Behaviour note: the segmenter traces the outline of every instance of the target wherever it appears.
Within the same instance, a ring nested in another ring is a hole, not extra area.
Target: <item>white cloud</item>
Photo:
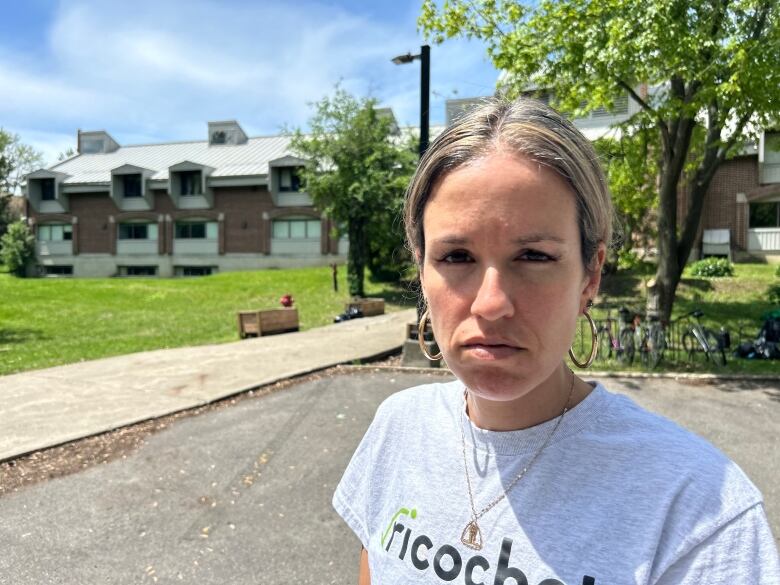
[[[383,104],[393,108],[401,124],[416,124],[419,118],[419,63],[398,67],[389,58],[421,46],[413,23],[417,5],[404,15],[405,23],[381,22],[314,1],[287,3],[265,1],[234,5],[215,0],[169,1],[136,0],[124,4],[96,0],[71,0],[61,3],[49,31],[49,60],[32,63],[0,44],[0,89],[15,88],[0,101],[0,116],[29,142],[50,140],[45,152],[62,151],[63,136],[75,136],[76,129],[106,129],[121,143],[205,138],[206,120],[237,118],[250,134],[276,133],[283,125],[303,126],[311,112],[308,104],[329,93],[340,79],[346,89],[358,94],[370,92]],[[495,77],[483,63],[484,50],[474,43],[452,42],[432,49],[432,90],[449,95],[456,87],[460,96],[491,93]],[[431,96],[431,118],[443,120],[443,99]]]

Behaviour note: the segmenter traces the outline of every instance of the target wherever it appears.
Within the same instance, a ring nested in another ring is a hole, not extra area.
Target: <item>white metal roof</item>
[[[81,154],[58,163],[48,168],[68,175],[64,182],[68,184],[101,183],[109,183],[111,179],[111,170],[127,164],[145,168],[154,172],[151,178],[155,180],[167,180],[169,167],[181,162],[188,161],[215,168],[210,177],[225,177],[267,175],[269,167],[269,162],[290,154],[289,145],[291,138],[286,136],[251,137],[246,144],[236,145],[209,145],[208,141],[181,142],[145,145],[124,146],[111,153]]]

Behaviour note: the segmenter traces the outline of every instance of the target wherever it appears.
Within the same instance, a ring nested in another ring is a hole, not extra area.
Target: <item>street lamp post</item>
[[[422,45],[420,54],[414,55],[410,53],[393,58],[392,62],[398,65],[410,63],[416,59],[421,59],[421,64],[420,128],[419,149],[419,156],[422,157],[428,147],[429,141],[429,105],[430,83],[430,45]]]
[[[410,53],[393,58],[392,62],[398,65],[409,63],[419,58],[421,62],[421,71],[420,120],[419,155],[421,159],[429,146],[429,105],[430,83],[430,45],[422,45],[420,54],[414,55]],[[431,360],[424,356],[417,339],[418,331],[415,323],[410,323],[408,329],[409,333],[403,347],[402,365],[438,367],[441,360]],[[422,342],[431,350],[436,347],[431,328],[427,324]],[[423,309],[423,301],[421,295],[417,304],[417,317],[419,322]],[[417,283],[420,288],[419,279]]]

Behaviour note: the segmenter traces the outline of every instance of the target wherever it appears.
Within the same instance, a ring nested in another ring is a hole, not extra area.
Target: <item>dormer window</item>
[[[40,179],[41,201],[53,201],[56,199],[55,188],[55,180],[52,178],[47,178],[43,179]]]
[[[127,174],[122,176],[124,197],[131,198],[142,197],[142,178],[141,174]]]
[[[279,192],[299,192],[302,188],[302,183],[298,169],[294,167],[283,167],[279,169]]]
[[[223,130],[220,130],[212,132],[211,137],[211,144],[216,144],[220,145],[225,144],[227,139],[226,132]]]
[[[178,194],[184,196],[201,195],[202,193],[202,188],[201,171],[182,171],[178,173],[179,177],[180,193]]]

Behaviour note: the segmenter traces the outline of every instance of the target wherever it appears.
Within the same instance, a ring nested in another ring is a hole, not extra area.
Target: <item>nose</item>
[[[471,307],[471,313],[490,321],[494,321],[506,317],[511,317],[514,313],[514,305],[507,289],[507,284],[498,270],[493,267],[488,267],[483,274],[480,285]]]

